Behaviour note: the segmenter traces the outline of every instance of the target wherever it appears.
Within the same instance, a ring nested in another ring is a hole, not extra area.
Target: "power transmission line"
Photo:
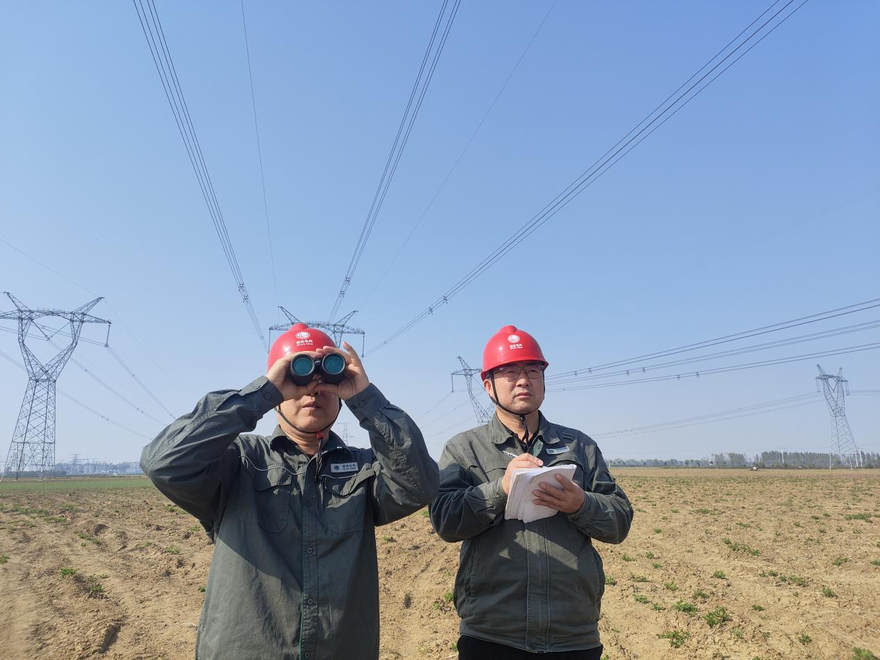
[[[120,366],[130,375],[146,394],[170,416],[174,418],[174,414],[167,408],[110,346],[108,342],[101,342],[80,336],[78,341],[102,347],[106,349]],[[143,414],[160,423],[160,422],[123,397],[110,386],[102,381],[75,359],[71,358],[71,362],[87,373],[94,379]],[[46,333],[53,329],[45,325],[33,321],[32,325],[42,332],[43,337],[35,337],[49,342],[58,347]],[[61,329],[53,330],[53,334],[59,334],[66,337],[71,337],[70,333]],[[0,331],[17,334],[16,330],[0,326]]]
[[[670,356],[750,338],[831,319],[880,307],[880,298],[877,298],[764,326],[674,348],[645,354],[633,357],[556,374],[547,377],[548,382],[572,376],[577,376],[585,372],[590,374],[605,369],[624,366]]]
[[[489,116],[514,75],[559,1],[555,0],[534,33],[501,87],[470,137],[423,212],[376,282],[369,295],[373,294],[398,258],[426,216],[453,173],[456,169]]]
[[[429,65],[427,63],[445,15],[449,0],[444,0],[438,16],[427,48],[424,55],[403,116],[370,207],[337,297],[328,320],[332,322],[342,302],[371,234],[413,127],[459,8],[461,0],[454,0],[454,5],[446,19],[446,23],[436,49]],[[423,77],[427,65],[427,74]]]
[[[619,430],[591,434],[591,437],[605,437],[658,432],[691,426],[720,422],[743,417],[773,412],[806,405],[812,405],[821,401],[815,393],[801,395],[724,410],[661,423],[640,426]]]
[[[187,105],[153,0],[133,0],[153,60],[186,150],[229,267],[252,324],[265,349],[269,348],[252,304],[226,225]],[[149,10],[143,7],[145,2]]]
[[[562,379],[556,379],[551,382],[554,386],[567,383],[587,381],[641,373],[687,364],[691,364],[726,357],[745,354],[824,339],[868,330],[880,327],[880,321],[867,322],[781,340],[734,349],[688,358],[605,373],[574,376]]]
[[[661,112],[654,111],[647,116],[655,116],[649,121],[644,120],[637,125],[525,224],[428,307],[369,352],[373,352],[385,346],[429,316],[433,315],[434,310],[445,304],[534,232],[591,185],[674,115],[709,86],[740,59],[799,10],[808,0],[802,2],[717,73],[713,74],[720,66],[752,40],[795,1],[790,1],[752,32],[732,50],[670,103],[664,101],[658,108],[666,106]],[[716,54],[678,89],[684,87],[717,59]],[[755,23],[770,10],[766,10],[751,25]],[[771,8],[780,2],[776,0]],[[728,48],[729,43],[719,54]],[[746,28],[740,35],[750,29]],[[739,38],[735,37],[731,44]],[[711,75],[709,80],[702,84]]]
[[[240,0],[243,30],[246,52],[251,96],[259,165],[264,212],[272,273],[276,307],[279,305],[279,299],[277,281],[277,274],[274,257],[274,252],[270,225],[261,144],[256,105],[247,26],[245,13],[244,0]]]
[[[0,241],[12,249],[43,268],[63,279],[86,292],[97,297],[96,293],[76,282],[26,253],[0,237]],[[121,326],[124,328],[135,342],[159,370],[164,372],[163,368],[147,350],[126,324],[119,313],[106,298],[102,302],[108,306],[116,317]],[[99,344],[101,343],[81,337],[80,341]]]
[[[152,438],[134,430],[102,414],[71,396],[59,388],[57,392],[81,407],[108,422],[131,433],[139,436],[150,441]],[[20,363],[11,356],[0,349],[0,357],[2,357],[23,371],[27,371],[24,365]]]
[[[819,352],[743,364],[726,366],[717,368],[670,375],[590,385],[585,385],[572,387],[548,388],[548,391],[559,392],[606,388],[643,383],[658,382],[670,380],[681,380],[687,378],[698,378],[708,375],[785,364],[822,357],[862,352],[880,348],[880,342],[871,343]]]

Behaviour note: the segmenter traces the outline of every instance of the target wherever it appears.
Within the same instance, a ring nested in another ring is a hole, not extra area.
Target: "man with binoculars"
[[[341,352],[325,333],[298,323],[276,340],[269,353],[268,372],[244,388],[208,393],[190,413],[176,420],[143,450],[141,466],[159,490],[205,525],[215,545],[196,642],[196,658],[272,659],[379,658],[379,595],[374,527],[405,517],[429,503],[438,491],[438,470],[415,423],[371,384],[355,351],[346,342]],[[350,448],[331,430],[344,402],[370,436],[371,449]],[[274,407],[279,425],[269,437],[250,434],[260,418]]]

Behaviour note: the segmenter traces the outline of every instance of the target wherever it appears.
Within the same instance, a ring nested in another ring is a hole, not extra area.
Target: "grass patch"
[[[853,654],[851,660],[877,660],[875,654],[868,650],[857,647],[853,648]]]
[[[62,567],[60,572],[62,577],[71,576],[76,574],[77,570],[73,568],[67,567]]]
[[[628,555],[629,554],[625,554],[622,556],[622,560],[626,562],[630,562],[634,561],[634,558]]]
[[[654,559],[655,557],[654,553],[650,551],[649,551],[645,553],[645,557],[648,559]]]
[[[832,589],[828,588],[824,588],[822,591],[823,596],[830,598],[835,598],[838,596],[837,595]]]
[[[717,570],[719,571],[715,571],[712,575],[713,578],[722,579],[726,579],[726,575],[723,571]]]
[[[0,565],[2,565],[8,563],[9,558],[8,555],[0,555]]]
[[[640,582],[638,583],[648,582],[648,581],[647,577],[643,575],[632,574],[631,573],[630,578],[633,582]]]
[[[804,645],[806,645],[812,642],[812,638],[807,634],[806,633],[802,633],[802,634],[798,636],[798,641]]]
[[[751,608],[755,611],[761,612],[759,611],[764,611],[765,609],[764,607],[758,604],[753,604]]]
[[[855,514],[845,514],[845,520],[861,520],[869,523],[873,522],[871,521],[872,515],[868,513],[859,513]]]
[[[164,549],[164,552],[169,553],[167,554],[179,555],[181,551],[179,547],[175,546],[169,546]]]
[[[708,600],[709,596],[707,593],[702,590],[697,590],[693,591],[692,598],[697,599]]]
[[[678,589],[677,585],[673,581],[664,583],[664,587],[668,590],[673,592],[678,590]]]
[[[731,620],[730,616],[726,609],[722,607],[718,607],[711,611],[704,616],[704,618],[710,627],[715,627]]]
[[[849,561],[849,558],[844,556],[838,556],[831,562],[835,566],[840,566]]]
[[[672,607],[677,611],[682,612],[688,614],[694,614],[698,612],[697,606],[692,603],[687,602],[682,600],[678,600]]]
[[[688,632],[674,630],[672,631],[666,631],[658,635],[658,638],[669,640],[670,644],[673,648],[679,648],[684,645],[685,641],[689,636]]]
[[[647,604],[649,601],[648,597],[643,594],[634,594],[633,597],[635,601],[643,604]]]
[[[617,584],[617,581],[613,576],[607,575],[605,577],[605,585],[609,586],[613,586]]]

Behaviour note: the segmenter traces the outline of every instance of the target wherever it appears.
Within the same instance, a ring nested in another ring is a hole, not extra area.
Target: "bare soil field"
[[[608,658],[835,658],[873,658],[880,650],[880,472],[620,469],[614,473],[637,509],[632,532],[621,546],[598,545],[608,576],[600,627]],[[0,484],[0,658],[7,660],[38,658],[191,658],[212,547],[195,520],[171,504],[143,478]],[[424,511],[378,530],[383,659],[454,658],[458,620],[451,602],[459,547],[438,540]]]

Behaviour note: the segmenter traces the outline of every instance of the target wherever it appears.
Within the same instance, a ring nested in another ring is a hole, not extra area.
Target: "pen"
[[[508,455],[514,458],[516,458],[519,456],[507,450],[503,450],[503,453]]]

